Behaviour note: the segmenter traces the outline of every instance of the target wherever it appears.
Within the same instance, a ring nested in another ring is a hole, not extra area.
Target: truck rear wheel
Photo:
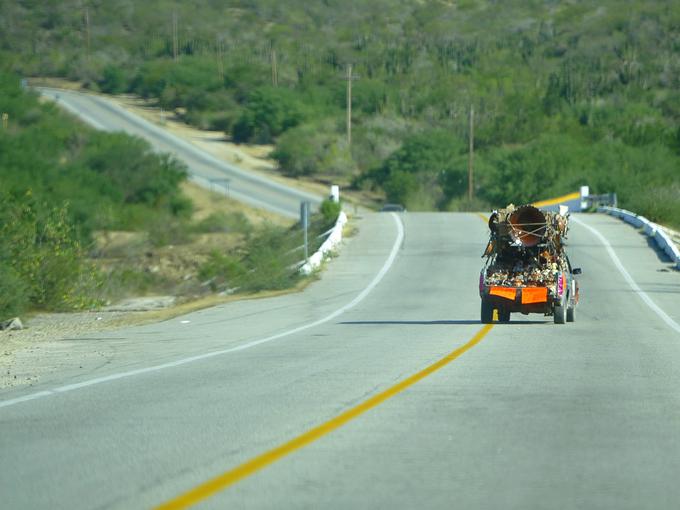
[[[566,321],[569,322],[574,322],[575,320],[575,307],[572,306],[572,307],[567,308],[566,315]]]
[[[486,299],[482,298],[481,303],[481,323],[485,324],[489,324],[493,322],[493,307],[491,303]]]
[[[554,308],[554,324],[564,324],[567,319],[567,306],[563,305],[556,305]]]
[[[509,322],[511,313],[509,310],[499,309],[498,310],[498,316],[499,322]]]

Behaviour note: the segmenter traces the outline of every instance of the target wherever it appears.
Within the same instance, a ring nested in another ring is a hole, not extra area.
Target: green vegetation
[[[214,251],[207,262],[199,269],[199,279],[210,282],[211,289],[223,291],[255,292],[263,290],[280,290],[294,286],[302,278],[298,268],[304,257],[303,249],[304,243],[303,233],[299,224],[286,228],[265,224],[249,236],[239,254],[225,254]],[[333,226],[341,209],[340,204],[327,200],[321,204],[320,213],[311,216],[308,233],[309,255],[317,251],[325,239],[322,235]]]
[[[411,209],[453,209],[521,202],[573,191],[579,184],[589,184],[594,193],[617,191],[622,205],[680,227],[679,167],[680,163],[680,5],[671,2],[632,0],[585,0],[580,2],[479,0],[462,2],[386,0],[308,2],[301,0],[232,0],[222,3],[203,0],[184,5],[170,0],[97,2],[69,0],[62,2],[25,3],[7,2],[0,5],[0,57],[22,75],[58,76],[81,80],[86,86],[108,92],[134,92],[157,101],[164,108],[177,110],[187,121],[201,127],[223,129],[238,142],[277,143],[274,155],[286,175],[315,177],[384,190],[389,200],[401,200]],[[469,107],[475,109],[475,201],[467,202],[466,157]],[[346,65],[353,64],[353,141],[350,149],[344,133]]]
[[[38,204],[28,191],[24,196],[16,197],[6,193],[0,194],[0,288],[0,314],[4,316],[18,313],[31,306],[61,310],[88,307],[96,304],[95,294],[102,282],[100,276],[91,264],[85,260],[83,250],[68,219],[66,208],[51,208],[45,204]]]
[[[153,153],[145,141],[119,133],[113,134],[97,132],[87,128],[63,114],[52,104],[40,103],[35,95],[22,91],[15,76],[0,73],[0,111],[7,112],[9,117],[8,128],[0,132],[0,177],[5,192],[14,197],[23,197],[29,190],[36,204],[55,204],[59,207],[68,202],[67,218],[76,228],[80,241],[88,241],[92,231],[100,229],[143,229],[148,221],[155,221],[158,215],[170,217],[186,216],[191,211],[191,204],[180,195],[178,185],[187,176],[184,167],[171,158]]]
[[[0,294],[16,296],[11,303],[0,302],[0,310],[25,306],[68,308],[96,301],[99,280],[84,260],[94,231],[102,229],[149,230],[153,246],[182,242],[198,232],[239,231],[253,252],[215,257],[211,277],[241,280],[258,264],[272,262],[267,250],[273,245],[286,250],[292,233],[267,230],[254,234],[240,218],[212,217],[195,226],[188,219],[192,207],[177,190],[185,171],[176,161],[153,154],[141,140],[87,130],[19,88],[17,76],[54,76],[78,80],[91,89],[112,93],[131,92],[151,99],[199,127],[223,130],[238,142],[276,144],[273,155],[285,175],[310,177],[383,192],[389,201],[403,202],[409,209],[469,210],[530,201],[574,191],[581,184],[589,184],[593,193],[618,192],[620,205],[680,229],[680,4],[658,0],[506,1],[375,0],[308,2],[301,0],[246,0],[179,2],[168,0],[98,2],[69,0],[58,2],[0,2],[0,111],[10,116],[0,135],[0,173],[4,240],[0,252]],[[475,199],[466,200],[469,108],[475,111]],[[347,65],[353,65],[352,142],[350,147],[345,131]],[[65,254],[49,272],[63,274],[63,281],[37,275],[35,267],[47,267],[45,252]]]
[[[215,212],[199,221],[191,220],[193,205],[179,190],[186,177],[185,167],[169,156],[155,154],[143,140],[122,134],[97,132],[77,122],[50,103],[39,101],[37,95],[21,89],[18,77],[0,72],[0,111],[9,113],[8,125],[0,131],[0,268],[0,319],[29,309],[66,310],[94,308],[108,300],[146,292],[176,292],[201,293],[201,282],[208,280],[214,290],[238,287],[241,292],[288,288],[300,279],[295,265],[301,258],[302,233],[298,226],[288,229],[267,224],[256,229],[242,212]],[[140,262],[166,246],[184,245],[205,234],[228,235],[235,250],[229,253],[215,252],[198,270],[198,280],[187,281],[186,274],[193,269],[179,266],[178,282]],[[118,249],[128,263],[111,262],[121,258],[109,253],[110,261],[101,261],[101,249],[94,239],[109,231],[139,232],[133,244]],[[338,205],[327,202],[312,224],[310,250],[316,250],[322,240],[316,237],[338,217]]]
[[[83,126],[61,113],[53,105],[40,103],[35,95],[21,90],[17,77],[0,72],[0,111],[8,113],[7,127],[0,131],[0,286],[0,316],[4,317],[30,308],[64,310],[97,306],[106,296],[105,278],[87,258],[93,231],[107,229],[145,230],[156,224],[172,224],[186,217],[192,206],[179,192],[179,185],[186,175],[183,166],[168,157],[155,155],[144,141],[124,135],[99,133]]]

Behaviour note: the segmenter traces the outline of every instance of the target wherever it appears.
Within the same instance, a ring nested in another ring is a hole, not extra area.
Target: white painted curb
[[[606,206],[598,207],[598,212],[602,212],[619,218],[637,228],[642,228],[646,235],[653,238],[658,246],[668,255],[675,264],[678,269],[680,269],[680,251],[673,241],[663,229],[657,224],[642,216],[637,215],[630,211]]]
[[[307,275],[311,274],[314,270],[318,269],[325,257],[326,257],[338,247],[342,240],[342,231],[344,226],[347,222],[347,217],[343,210],[341,211],[331,232],[320,248],[316,251],[300,269],[303,274]]]

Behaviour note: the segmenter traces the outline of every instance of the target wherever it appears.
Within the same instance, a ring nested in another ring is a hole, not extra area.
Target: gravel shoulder
[[[103,310],[68,313],[38,313],[21,318],[25,329],[0,331],[0,390],[22,386],[33,386],[45,375],[67,368],[75,368],[107,363],[113,355],[112,347],[105,341],[86,344],[95,348],[76,348],[84,340],[91,340],[88,336],[117,330],[122,328],[164,321],[198,310],[234,301],[260,299],[303,291],[315,278],[307,278],[291,289],[280,291],[267,291],[249,295],[211,295],[198,300],[166,307],[169,296],[146,297],[127,300],[123,303]]]

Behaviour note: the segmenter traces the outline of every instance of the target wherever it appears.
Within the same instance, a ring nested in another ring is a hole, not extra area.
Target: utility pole
[[[474,193],[473,190],[473,165],[474,143],[474,109],[472,105],[470,106],[469,127],[469,149],[468,172],[468,200],[472,201]]]
[[[220,35],[216,35],[216,48],[217,58],[218,74],[221,84],[224,84],[224,72],[223,49],[223,43],[219,36]]]
[[[84,15],[85,19],[86,51],[86,59],[89,63],[90,58],[91,48],[91,37],[90,26],[89,7],[86,6]]]
[[[348,64],[347,69],[347,74],[346,78],[347,84],[347,137],[348,147],[352,148],[351,147],[351,116],[352,94],[352,81],[358,79],[360,76],[352,76],[352,64]]]
[[[173,52],[173,60],[177,62],[178,56],[178,22],[177,15],[176,11],[173,11],[172,24],[172,30]]]
[[[309,257],[308,250],[308,234],[309,220],[310,202],[306,201],[300,202],[300,220],[303,231],[303,237],[304,257],[306,263]]]
[[[278,77],[277,60],[277,56],[276,51],[273,47],[271,50],[271,56],[272,78],[272,85],[275,87],[279,86],[278,85]]]

